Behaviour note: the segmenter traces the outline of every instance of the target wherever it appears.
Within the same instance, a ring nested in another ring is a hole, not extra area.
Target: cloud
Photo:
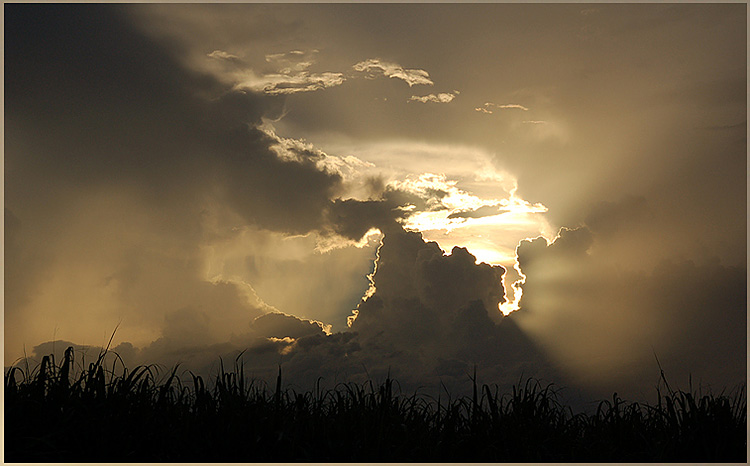
[[[476,263],[475,257],[464,248],[456,247],[448,255],[434,242],[426,242],[419,233],[394,228],[386,232],[379,249],[374,273],[370,277],[371,287],[354,312],[350,321],[360,347],[359,356],[376,364],[382,370],[386,364],[400,371],[399,377],[409,384],[426,384],[443,380],[457,390],[474,364],[478,364],[482,373],[509,387],[524,369],[538,376],[551,376],[553,371],[532,343],[524,337],[512,318],[503,317],[497,308],[504,300],[502,278],[505,271],[503,267]]]
[[[448,103],[454,100],[457,94],[451,93],[441,93],[437,94],[431,94],[423,96],[419,96],[413,95],[406,101],[410,102],[414,101],[424,103],[432,102],[435,103]]]
[[[316,335],[329,335],[331,326],[318,321],[302,319],[294,316],[278,312],[271,312],[258,317],[253,320],[251,326],[254,331],[265,337],[283,338],[288,337],[295,339],[307,336]]]
[[[325,214],[344,188],[341,174],[325,165],[326,156],[277,136],[260,126],[264,118],[277,118],[283,108],[283,98],[234,89],[209,75],[187,69],[175,58],[176,51],[137,32],[117,8],[102,6],[19,6],[9,13],[15,18],[7,61],[16,71],[8,79],[8,121],[6,161],[8,173],[14,180],[6,184],[6,217],[9,221],[6,274],[18,283],[6,293],[5,321],[18,330],[5,342],[8,354],[17,354],[25,344],[50,338],[56,324],[63,339],[87,343],[93,335],[106,335],[122,320],[117,339],[126,338],[140,348],[159,338],[164,349],[189,343],[210,345],[248,331],[251,320],[270,309],[246,281],[225,274],[216,281],[206,273],[211,267],[212,248],[236,238],[242,227],[250,226],[284,235],[306,234],[325,228]],[[80,28],[79,21],[104,27]],[[51,26],[40,29],[44,18],[50,19]]]
[[[214,51],[206,55],[210,58],[221,60],[236,61],[240,59],[237,56],[224,51],[218,50],[214,50]]]
[[[262,93],[270,95],[287,95],[306,92],[312,92],[341,85],[348,79],[345,73],[328,71],[316,73],[308,70],[314,63],[318,50],[305,51],[293,50],[289,52],[265,55],[265,61],[272,69],[265,72],[259,72],[245,65],[234,69],[229,72],[223,71],[219,75],[226,74],[236,89]],[[377,59],[370,59],[353,65],[355,71],[368,73],[379,72],[386,76],[403,80],[411,86],[418,84],[433,84],[426,71],[417,69],[404,69],[398,64],[383,62]],[[422,97],[414,96],[414,100],[426,102],[431,101],[444,103],[453,100],[457,92]],[[237,57],[222,51],[217,50],[207,55],[212,58],[239,64],[241,63]]]
[[[379,249],[370,295],[361,302],[352,321],[352,329],[362,331],[381,330],[385,325],[388,329],[384,338],[405,332],[404,337],[413,332],[440,332],[454,324],[458,310],[479,299],[485,309],[485,315],[497,316],[498,305],[503,301],[502,276],[505,271],[502,267],[475,263],[475,258],[464,248],[454,248],[450,255],[445,255],[436,243],[423,241],[421,234],[394,228],[387,231]]]
[[[489,95],[508,95],[510,104],[478,106],[477,112],[541,110],[540,119],[503,125],[491,118],[469,123],[460,114],[410,106],[423,117],[406,121],[375,97],[377,89],[353,78],[387,76],[413,84],[433,84],[428,73],[373,59],[358,63],[360,70],[322,72],[314,67],[317,52],[306,49],[312,32],[321,51],[352,42],[338,66],[371,53],[336,28],[306,28],[332,21],[297,5],[270,12],[247,6],[220,9],[147,7],[138,12],[161,11],[144,36],[137,14],[110,6],[8,5],[5,138],[6,266],[6,356],[15,358],[23,346],[57,338],[93,347],[104,344],[119,321],[116,349],[142,362],[177,363],[207,371],[240,353],[255,377],[274,376],[280,362],[289,381],[307,389],[322,375],[329,383],[390,373],[414,387],[465,384],[474,363],[479,364],[480,380],[513,382],[548,369],[547,358],[605,396],[651,387],[657,378],[652,345],[669,376],[684,380],[689,372],[719,385],[745,379],[746,228],[743,223],[746,149],[743,128],[687,131],[736,123],[746,114],[743,70],[734,66],[745,48],[726,48],[746,27],[713,8],[680,9],[683,19],[634,35],[640,12],[601,16],[603,31],[619,30],[614,68],[590,71],[591,60],[612,56],[612,48],[568,42],[527,42],[541,53],[530,61],[519,48],[506,62],[518,63]],[[522,308],[503,319],[496,308],[503,301],[498,277],[514,282],[521,274],[476,264],[477,259],[511,265],[519,238],[553,237],[558,225],[571,225],[551,244],[544,238],[522,242],[517,251],[525,279]],[[465,10],[465,23],[503,32],[476,53],[508,53],[506,37],[522,34],[522,6],[501,18]],[[635,66],[643,56],[628,47],[682,37],[691,53],[649,47],[647,68]],[[401,227],[441,217],[450,221],[417,235]],[[323,336],[314,320],[341,330],[354,307],[359,311],[351,329]],[[537,83],[516,91],[507,84],[525,82],[539,62],[547,67]],[[672,85],[675,70],[689,70],[701,84]],[[324,151],[298,139],[279,136],[264,121],[280,119],[279,134],[303,134]],[[498,73],[491,69],[474,77],[461,75],[476,90]],[[437,76],[455,71],[455,62],[424,63]],[[724,26],[708,36],[695,35],[707,17]],[[558,13],[536,17],[561,35]],[[361,138],[345,149],[334,147],[339,137]],[[560,62],[557,47],[581,51]],[[391,36],[396,52],[411,36]],[[469,64],[482,57],[454,48]],[[699,116],[680,102],[701,102]],[[610,78],[607,86],[595,86],[599,71]],[[254,330],[253,321],[269,324],[270,332]],[[627,79],[631,69],[642,70],[639,81]],[[385,233],[374,270],[375,246]],[[485,216],[508,207],[519,211]],[[579,6],[563,9],[578,17]],[[335,92],[312,92],[341,85]]]
[[[600,396],[613,391],[635,398],[649,396],[643,381],[657,382],[660,373],[654,358],[656,353],[671,383],[685,389],[691,373],[693,382],[710,381],[714,389],[729,388],[745,379],[745,359],[736,356],[746,349],[746,279],[744,269],[722,265],[717,261],[699,264],[683,259],[661,259],[651,266],[637,258],[642,252],[632,247],[622,247],[628,236],[638,234],[638,228],[624,229],[622,237],[614,226],[621,221],[638,223],[650,221],[648,216],[634,214],[643,211],[643,198],[627,198],[622,201],[597,205],[589,217],[594,228],[563,229],[555,240],[549,244],[544,238],[522,241],[517,250],[518,262],[525,277],[520,311],[512,314],[523,330],[544,348],[546,354],[558,363],[582,385],[589,386]],[[664,238],[649,238],[655,244],[642,244],[641,248],[658,250]]]
[[[629,225],[643,221],[647,215],[651,214],[644,196],[626,196],[617,202],[607,201],[601,201],[593,206],[584,221],[591,231],[604,236],[610,236],[624,232],[628,230]]]
[[[391,225],[379,248],[375,271],[371,277],[371,290],[359,304],[351,331],[328,334],[328,328],[323,323],[272,311],[256,317],[249,326],[226,340],[211,342],[200,334],[200,329],[210,325],[211,314],[184,308],[168,315],[169,326],[163,337],[141,348],[125,342],[114,347],[128,365],[158,361],[167,367],[180,363],[181,373],[189,370],[204,375],[216,373],[219,356],[226,363],[240,357],[246,372],[262,380],[271,381],[281,361],[285,384],[309,390],[321,376],[325,386],[332,386],[338,381],[363,381],[369,378],[382,379],[387,373],[399,380],[402,389],[435,395],[446,388],[455,396],[470,393],[469,377],[475,365],[479,367],[480,380],[490,380],[505,389],[517,382],[520,374],[564,381],[546,361],[533,342],[526,337],[512,318],[501,317],[496,307],[503,301],[502,267],[476,263],[474,257],[461,247],[446,255],[434,242],[425,242],[419,233],[405,231],[397,225]],[[33,357],[48,353],[54,344],[58,353],[71,342],[46,343],[35,348]]]
[[[489,230],[493,226],[492,222],[477,220],[491,215],[471,215],[465,213],[484,209],[479,212],[487,213],[490,206],[497,206],[492,216],[505,212],[511,213],[513,218],[498,219],[495,226],[508,228],[512,224],[521,221],[525,223],[530,214],[543,213],[547,211],[546,207],[540,203],[533,204],[515,196],[516,188],[510,188],[502,199],[481,198],[458,187],[458,181],[448,179],[442,174],[423,173],[417,177],[409,177],[402,181],[395,181],[389,184],[394,191],[401,191],[421,199],[420,206],[414,204],[414,208],[403,218],[402,223],[406,228],[425,232],[450,232],[456,229],[474,226],[478,222],[484,228]],[[480,180],[494,178],[485,173],[477,173],[476,178]]]
[[[386,77],[400,79],[404,81],[411,87],[415,85],[433,85],[428,72],[420,69],[404,69],[402,66],[395,63],[381,61],[380,59],[369,59],[359,62],[353,65],[353,69],[358,72],[368,73],[370,75],[376,73],[385,75]]]
[[[234,89],[274,95],[287,95],[306,92],[312,92],[341,85],[347,79],[343,73],[335,72],[310,72],[309,68],[314,64],[318,50],[303,51],[295,50],[284,53],[269,54],[265,55],[265,65],[262,72],[237,56],[220,50],[215,50],[206,56],[224,63],[224,68],[206,70],[218,79],[232,85]]]
[[[346,79],[343,73],[332,72],[312,73],[305,71],[294,72],[290,70],[286,73],[272,73],[260,75],[256,75],[252,70],[247,70],[241,77],[235,87],[237,89],[248,90],[256,92],[262,92],[271,95],[285,95],[303,92],[311,92],[341,85]]]
[[[249,371],[259,377],[272,374],[281,359],[290,382],[302,384],[320,377],[363,377],[385,373],[392,363],[414,389],[423,383],[465,385],[473,363],[481,363],[490,374],[516,379],[516,369],[536,361],[532,346],[510,321],[494,327],[502,297],[502,268],[475,264],[475,258],[462,248],[445,255],[435,243],[425,243],[418,234],[405,232],[397,221],[410,215],[404,204],[427,210],[432,199],[445,200],[438,189],[421,193],[390,186],[370,172],[362,182],[368,196],[360,199],[342,197],[357,180],[355,172],[372,168],[360,158],[332,156],[302,141],[278,136],[263,120],[281,114],[284,96],[236,89],[207,75],[184,68],[169,50],[138,34],[112,9],[50,6],[51,29],[36,30],[37,11],[26,5],[17,14],[8,59],[16,71],[8,79],[7,173],[14,178],[6,185],[8,229],[7,274],[24,283],[6,294],[6,322],[18,331],[6,340],[6,355],[17,354],[24,342],[51,341],[56,324],[59,339],[86,346],[104,346],[116,324],[122,321],[113,345],[134,364],[157,362],[210,374],[221,357],[229,361],[242,351]],[[316,242],[330,236],[357,242],[377,228],[386,235],[374,277],[377,288],[367,304],[360,305],[355,331],[326,335],[327,327],[351,312],[368,286],[365,274],[372,271],[372,248],[336,248],[316,253]],[[408,322],[419,323],[417,331],[429,338],[415,347]],[[68,27],[78,21],[110,24],[106,29]],[[69,43],[87,43],[87,60],[82,60]],[[296,301],[285,297],[293,286],[302,291]],[[402,285],[401,265],[413,272]],[[381,346],[376,332],[387,329],[389,333]],[[46,83],[42,76],[56,75],[60,80]],[[114,67],[88,67],[89,60]],[[377,300],[383,300],[383,310],[372,310]],[[404,367],[424,366],[410,375]],[[52,46],[38,37],[56,37]],[[122,51],[116,60],[109,56],[111,50]],[[440,335],[452,342],[446,348]]]
[[[522,105],[518,104],[497,104],[489,102],[486,102],[483,106],[475,108],[475,111],[487,114],[491,114],[494,113],[493,109],[517,109],[525,111],[529,110],[528,108]]]
[[[509,209],[496,205],[484,205],[473,210],[463,211],[459,211],[453,212],[447,216],[448,219],[461,218],[480,218],[497,215],[501,213],[509,211]]]

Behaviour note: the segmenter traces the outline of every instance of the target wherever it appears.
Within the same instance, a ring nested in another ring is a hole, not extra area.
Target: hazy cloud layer
[[[658,380],[657,356],[671,383],[685,388],[691,374],[694,382],[709,384],[715,389],[730,388],[744,379],[746,360],[743,352],[746,347],[746,269],[722,265],[716,260],[700,264],[684,259],[663,259],[651,267],[631,267],[637,260],[632,249],[622,249],[621,239],[614,237],[629,228],[618,228],[618,224],[631,223],[630,234],[637,232],[638,224],[649,221],[644,199],[628,198],[610,205],[605,214],[600,204],[589,217],[590,225],[573,230],[563,229],[552,244],[541,238],[522,242],[518,248],[519,265],[526,276],[518,321],[522,328],[545,348],[548,354],[584,385],[598,388],[600,394],[616,390],[637,396],[648,395],[648,389],[640,381],[651,380],[654,385]]]

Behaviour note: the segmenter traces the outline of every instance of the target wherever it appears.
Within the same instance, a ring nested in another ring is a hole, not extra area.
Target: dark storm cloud
[[[79,295],[78,304],[52,305],[36,313],[37,326],[29,325],[7,344],[20,345],[23,339],[35,338],[44,321],[72,321],[81,333],[95,325],[110,326],[125,314],[126,325],[163,331],[163,337],[172,342],[192,334],[215,340],[242,321],[248,323],[265,310],[263,303],[235,282],[213,284],[204,281],[201,248],[205,241],[233,236],[232,227],[249,224],[289,234],[304,233],[323,227],[323,214],[341,187],[341,175],[317,167],[318,155],[289,147],[294,159],[281,159],[274,147],[284,142],[259,127],[263,117],[277,118],[284,106],[281,98],[232,90],[209,76],[188,70],[175,59],[181,48],[167,41],[156,42],[132,28],[124,7],[104,5],[12,5],[6,10],[8,21],[6,96],[6,215],[9,225],[6,294],[6,322],[12,327],[24,321],[30,299],[58,293],[63,304],[67,292]],[[105,310],[96,295],[118,300]],[[50,278],[60,285],[52,291]]]
[[[159,193],[170,188],[181,195],[186,185],[195,193],[215,189],[238,207],[251,204],[243,213],[252,221],[273,228],[307,231],[341,180],[337,175],[321,172],[304,157],[296,164],[281,160],[268,148],[278,141],[252,126],[260,123],[261,116],[272,115],[282,104],[276,99],[229,91],[207,76],[188,71],[173,60],[169,51],[132,31],[115,8],[101,6],[72,8],[55,7],[39,9],[19,5],[10,12],[15,18],[11,26],[7,60],[14,71],[7,81],[7,106],[11,125],[44,130],[34,135],[39,147],[31,158],[8,153],[9,173],[53,166],[56,180],[86,184],[109,182],[139,183],[146,191]],[[20,172],[17,180],[40,174]],[[11,194],[21,191],[11,182]],[[11,131],[9,135],[12,140],[18,133]]]

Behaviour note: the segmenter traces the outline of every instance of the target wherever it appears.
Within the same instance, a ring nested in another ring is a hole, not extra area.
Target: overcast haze
[[[654,354],[671,380],[685,387],[689,378],[719,390],[746,381],[747,304],[746,4],[308,4],[10,5],[5,5],[5,365],[68,345],[103,346],[119,324],[112,346],[131,364],[159,363],[206,371],[243,350],[248,373],[268,377],[281,361],[287,380],[307,390],[319,375],[331,382],[390,373],[409,387],[462,387],[476,364],[482,382],[509,384],[523,375],[541,377],[590,396],[647,396],[660,377]]]

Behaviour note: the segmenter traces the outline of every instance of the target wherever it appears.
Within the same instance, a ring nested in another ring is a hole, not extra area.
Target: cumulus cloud
[[[373,284],[370,295],[363,300],[351,321],[353,330],[362,329],[371,331],[389,325],[385,338],[401,333],[440,331],[452,325],[459,309],[479,299],[490,316],[497,315],[498,304],[504,300],[501,282],[504,271],[502,267],[475,263],[475,259],[465,248],[454,248],[450,255],[445,255],[436,242],[424,242],[420,233],[403,231],[399,228],[393,228],[387,231],[378,252],[376,267],[371,279]]]
[[[533,343],[526,339],[511,317],[503,317],[497,307],[504,302],[502,280],[505,268],[476,262],[476,258],[464,248],[456,247],[448,255],[434,242],[426,242],[421,234],[396,227],[387,230],[378,251],[375,272],[370,276],[371,287],[349,320],[361,349],[359,356],[365,360],[381,356],[380,369],[386,364],[399,369],[399,376],[412,385],[443,381],[458,389],[475,363],[482,372],[508,387],[525,369],[528,375],[550,376],[553,372]]]
[[[404,81],[411,87],[415,85],[434,85],[433,81],[431,80],[427,71],[419,69],[405,69],[400,65],[395,63],[382,61],[377,59],[369,59],[356,63],[353,67],[354,71],[366,73],[370,76],[377,74],[381,74],[387,77],[392,78],[400,79]]]
[[[435,103],[449,103],[455,99],[457,92],[455,93],[446,93],[430,94],[423,96],[419,96],[413,95],[406,101],[411,102],[417,102],[426,103],[430,102]]]

